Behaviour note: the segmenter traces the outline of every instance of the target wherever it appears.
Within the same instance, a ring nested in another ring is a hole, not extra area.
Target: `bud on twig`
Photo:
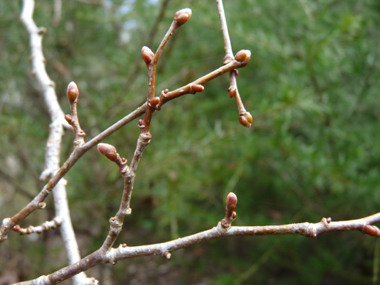
[[[70,124],[72,122],[72,118],[70,114],[66,114],[65,116],[65,120]]]
[[[366,225],[363,230],[366,234],[373,236],[378,237],[380,236],[380,231],[378,227],[373,225]]]
[[[105,143],[99,143],[98,146],[98,150],[101,154],[105,156],[112,161],[114,161],[116,160],[118,156],[116,148],[112,145]]]
[[[73,82],[70,82],[67,88],[67,95],[70,102],[73,102],[77,100],[79,95],[79,90],[76,84],[72,81]]]
[[[232,192],[231,192],[227,195],[226,204],[226,214],[225,218],[221,221],[221,224],[223,228],[228,230],[230,227],[232,222],[236,217],[237,215],[235,211],[236,210],[237,200],[237,195]]]
[[[249,61],[251,56],[251,52],[248,50],[240,50],[235,56],[235,60],[236,60],[242,63],[241,67],[243,67],[247,65]]]
[[[237,92],[235,87],[229,87],[228,89],[230,99],[231,98],[235,97],[236,93]]]
[[[192,10],[189,8],[185,8],[180,10],[175,13],[174,20],[180,25],[182,25],[187,22],[189,18],[190,18],[192,14]]]
[[[227,209],[230,211],[234,211],[236,209],[237,199],[237,195],[232,192],[230,192],[227,196],[226,203]]]
[[[155,107],[160,101],[159,97],[153,97],[149,102],[149,104],[153,107]]]
[[[195,92],[200,92],[204,91],[204,86],[200,84],[193,84],[191,87],[191,89]]]
[[[239,116],[239,122],[244,126],[248,128],[250,127],[253,122],[253,119],[250,113],[248,112],[244,113],[244,114]]]
[[[141,51],[143,60],[145,61],[146,65],[149,65],[152,60],[153,60],[154,54],[149,47],[145,46],[143,46]]]

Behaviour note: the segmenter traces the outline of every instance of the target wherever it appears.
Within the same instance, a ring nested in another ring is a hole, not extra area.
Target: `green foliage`
[[[224,201],[228,191],[234,191],[238,197],[236,225],[266,225],[308,221],[317,222],[324,216],[337,220],[358,218],[377,212],[380,201],[380,113],[379,86],[380,6],[377,1],[300,0],[280,1],[241,0],[224,2],[233,50],[248,49],[253,53],[251,61],[238,78],[239,90],[247,109],[255,118],[250,130],[239,125],[235,101],[227,96],[228,75],[206,84],[204,92],[174,100],[155,113],[152,124],[152,141],[146,150],[137,172],[132,202],[133,215],[127,218],[125,228],[118,241],[134,245],[158,242],[187,235],[213,227],[224,217]],[[174,36],[165,50],[158,68],[157,93],[166,88],[173,90],[219,67],[223,63],[224,52],[217,11],[214,1],[185,1],[171,0],[153,38],[148,38],[162,4],[152,1],[115,1],[105,1],[110,5],[91,5],[81,1],[63,1],[62,19],[57,27],[52,27],[54,1],[37,1],[34,19],[39,26],[45,26],[44,49],[49,75],[53,78],[63,110],[70,112],[65,92],[68,82],[74,80],[80,88],[79,114],[81,125],[90,138],[118,120],[145,101],[147,92],[147,71],[140,55],[141,46],[151,43],[153,52],[165,33],[176,10],[189,5],[194,15]],[[171,274],[157,272],[152,284],[167,274],[172,282],[180,283],[188,267],[193,271],[186,280],[197,283],[205,279],[214,284],[276,284],[349,284],[368,283],[373,279],[374,239],[357,233],[325,234],[313,241],[302,237],[250,237],[223,239],[175,253],[170,262],[156,258],[153,262],[169,267]],[[21,4],[16,1],[3,1],[0,5],[0,125],[2,149],[0,172],[9,174],[34,196],[43,186],[37,179],[42,167],[49,121],[38,87],[30,73],[28,34],[17,20]],[[83,255],[97,249],[105,238],[109,226],[108,219],[117,211],[124,183],[113,165],[92,149],[67,174],[71,213]],[[35,242],[13,235],[1,250],[3,257],[22,251],[30,267],[36,261],[44,267],[44,272],[24,271],[24,279],[47,273],[66,264],[64,254],[60,254],[59,265],[55,254],[61,238],[57,233],[40,235],[36,248]],[[139,131],[134,121],[104,141],[116,146],[121,156],[131,160]],[[12,215],[29,201],[9,181],[0,183],[2,217]],[[119,284],[135,278],[135,272],[118,265],[111,268]],[[40,223],[55,214],[50,206],[24,221],[23,226]],[[62,160],[66,160],[72,149],[72,134],[67,134],[62,150]],[[145,261],[128,260],[140,267]],[[34,249],[24,251],[21,244]]]

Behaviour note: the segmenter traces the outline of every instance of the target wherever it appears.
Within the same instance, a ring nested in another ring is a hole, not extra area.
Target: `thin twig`
[[[26,235],[34,233],[38,233],[39,234],[45,231],[46,231],[57,228],[62,223],[62,219],[59,217],[55,217],[53,220],[49,221],[47,221],[38,226],[30,226],[27,228],[22,228],[18,225],[17,225],[12,229],[17,232],[21,235]]]
[[[247,127],[251,126],[253,120],[251,115],[246,111],[243,103],[240,96],[237,85],[236,76],[239,74],[234,69],[229,72],[230,81],[230,85],[228,89],[229,94],[230,98],[235,97],[238,109],[239,116],[239,120],[241,124]],[[227,64],[234,59],[233,55],[231,43],[229,34],[222,0],[216,0],[222,32],[223,34],[224,45],[225,51],[224,64]]]

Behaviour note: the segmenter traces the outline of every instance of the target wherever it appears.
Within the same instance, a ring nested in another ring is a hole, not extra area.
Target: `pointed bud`
[[[242,63],[241,67],[243,67],[247,65],[249,61],[251,56],[251,52],[248,50],[240,50],[235,56],[235,60],[236,60]]]
[[[185,8],[180,10],[175,13],[174,20],[180,25],[182,25],[187,22],[189,18],[190,18],[192,14],[192,10],[189,8]]]
[[[70,82],[67,88],[67,95],[70,102],[73,102],[77,100],[79,95],[79,90],[76,84],[72,81],[73,82]]]
[[[112,145],[105,143],[99,143],[98,146],[98,151],[112,161],[114,161],[116,160],[118,156],[116,148]]]
[[[244,113],[244,114],[239,116],[239,122],[244,126],[248,128],[250,127],[253,122],[253,119],[250,113],[248,112]]]
[[[149,65],[152,60],[153,60],[154,54],[149,47],[145,46],[143,46],[141,51],[143,60],[145,61],[146,65]]]

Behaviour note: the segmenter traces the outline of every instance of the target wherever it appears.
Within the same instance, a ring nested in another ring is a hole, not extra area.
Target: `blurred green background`
[[[174,100],[155,113],[151,129],[152,141],[145,151],[137,173],[132,201],[133,215],[126,219],[123,231],[117,242],[138,245],[161,242],[209,229],[224,217],[224,200],[229,191],[235,192],[239,200],[234,225],[261,225],[300,222],[319,222],[323,216],[335,220],[354,219],[379,212],[380,205],[380,2],[376,0],[269,0],[224,0],[233,50],[248,49],[253,53],[249,65],[240,71],[238,86],[246,108],[255,118],[250,130],[239,125],[236,102],[228,97],[228,74],[206,84],[204,92]],[[147,70],[140,54],[141,46],[148,45],[155,51],[178,9],[189,7],[193,10],[192,18],[176,32],[165,50],[157,69],[157,93],[166,88],[173,90],[219,67],[223,62],[224,48],[215,1],[209,0],[165,1],[143,0],[79,0],[63,1],[61,21],[54,25],[54,1],[37,1],[34,16],[37,25],[48,28],[43,43],[48,73],[56,85],[57,94],[65,114],[70,112],[65,92],[67,84],[73,79],[80,88],[79,114],[81,125],[89,139],[143,103],[147,93]],[[245,237],[225,238],[198,245],[173,253],[170,262],[161,257],[146,257],[121,261],[115,266],[103,265],[90,269],[88,273],[106,284],[378,284],[378,263],[380,244],[375,238],[356,232],[322,234],[316,239],[294,236]],[[19,20],[21,1],[0,0],[0,194],[1,219],[18,212],[45,184],[37,179],[43,169],[45,148],[50,120],[38,85],[31,74],[30,53],[28,34]],[[92,149],[66,175],[71,214],[82,256],[99,248],[107,235],[110,218],[118,209],[123,186],[117,167]],[[37,236],[21,237],[13,233],[0,248],[0,284],[10,274],[19,281],[50,273],[66,265],[67,261],[58,229]],[[103,141],[116,146],[120,155],[131,160],[139,132],[135,121]],[[47,209],[35,213],[24,221],[21,226],[35,225],[54,217],[53,200],[49,196]],[[67,132],[62,148],[62,163],[72,151],[73,134]]]

